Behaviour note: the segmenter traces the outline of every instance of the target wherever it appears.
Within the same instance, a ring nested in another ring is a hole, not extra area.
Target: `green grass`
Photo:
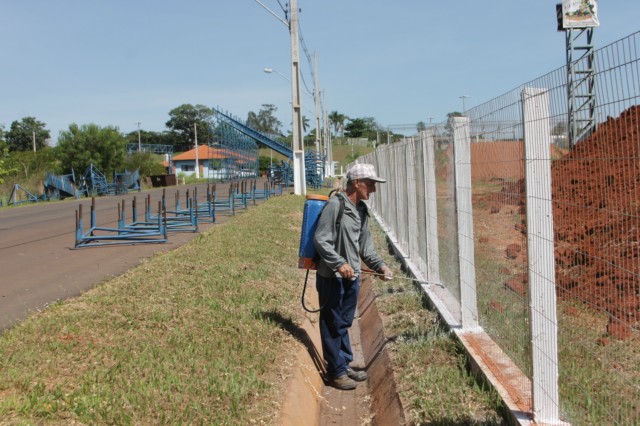
[[[79,298],[57,303],[0,336],[0,424],[228,424],[275,423],[290,363],[298,347],[294,337],[287,331],[290,323],[300,324],[302,316],[299,299],[303,274],[295,267],[304,198],[293,196],[275,197],[224,224],[216,226],[179,249],[153,257],[127,273],[102,284]],[[435,314],[424,307],[422,295],[409,281],[398,278],[388,284],[377,280],[378,304],[384,318],[386,335],[393,338],[390,348],[398,386],[408,418],[416,424],[459,424],[482,425],[501,424],[496,393],[479,386],[465,368],[466,360],[460,347],[443,328]],[[372,223],[379,250],[396,272],[400,268],[386,252],[383,233]]]
[[[476,425],[499,425],[506,424],[498,413],[501,408],[499,397],[494,391],[478,383],[467,368],[465,355],[460,345],[445,329],[436,313],[427,309],[422,291],[401,273],[397,273],[395,281],[387,282],[376,280],[377,304],[383,318],[385,335],[393,341],[387,347],[390,351],[398,389],[408,424],[423,425],[449,425],[453,424]],[[382,231],[376,226],[372,226],[374,238],[381,254],[394,271],[400,271],[400,265],[384,249],[386,243]]]
[[[272,403],[280,398],[289,358],[294,355],[294,339],[283,327],[284,322],[301,320],[297,299],[302,274],[295,268],[303,197],[283,196],[274,198],[225,224],[216,226],[190,243],[172,252],[156,256],[133,270],[102,285],[78,298],[56,304],[0,336],[0,419],[12,424],[159,424],[249,424],[251,420],[270,422],[277,413]]]
[[[637,336],[627,340],[616,340],[606,335],[608,315],[591,308],[587,304],[559,298],[557,302],[559,380],[561,415],[573,424],[579,425],[604,424],[638,424],[640,420],[637,401],[640,378],[640,353]],[[487,244],[475,244],[475,260],[480,320],[482,327],[528,377],[532,376],[530,345],[529,304],[527,295],[518,295],[504,286],[505,281],[516,274],[527,273],[528,265],[524,260],[511,261],[506,259],[504,252]],[[474,206],[476,239],[512,228],[523,219],[515,206],[504,206],[500,214],[492,215],[481,211],[480,203],[476,202]],[[474,186],[474,193],[485,194],[499,192],[499,188],[487,184]],[[521,245],[526,251],[526,238],[517,233],[508,236]]]
[[[608,337],[604,332],[609,317],[605,314],[596,312],[581,304],[563,300],[559,304],[558,315],[559,325],[558,330],[560,374],[559,382],[562,407],[562,411],[573,424],[640,424],[637,398],[640,381],[640,348],[638,336],[625,340],[618,340]]]

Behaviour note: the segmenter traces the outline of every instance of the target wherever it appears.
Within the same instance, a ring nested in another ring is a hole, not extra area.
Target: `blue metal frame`
[[[167,228],[163,222],[161,213],[157,216],[155,225],[148,224],[143,227],[134,220],[130,225],[125,225],[124,202],[118,205],[118,228],[100,227],[96,225],[95,200],[93,196],[91,205],[90,226],[86,232],[83,231],[83,220],[82,203],[76,212],[75,248],[90,247],[108,245],[115,245],[149,243],[165,243],[167,240]],[[135,206],[133,216],[136,217]],[[161,207],[159,202],[159,212]]]
[[[272,139],[260,132],[248,126],[238,118],[232,117],[229,113],[224,113],[217,108],[211,108],[220,120],[228,124],[235,129],[263,145],[289,158],[293,158],[293,153],[292,149],[285,145]]]

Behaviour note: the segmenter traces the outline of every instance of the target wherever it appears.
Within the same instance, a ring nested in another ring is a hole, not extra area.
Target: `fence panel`
[[[479,325],[524,374],[521,388],[533,385],[533,411],[539,421],[560,422],[556,415],[575,424],[640,424],[640,277],[640,67],[638,60],[639,32],[595,52],[595,109],[591,112],[596,125],[588,135],[569,146],[568,130],[567,67],[561,68],[465,112],[470,122],[471,196],[473,207],[473,232],[460,236],[465,239],[473,235],[475,268]],[[431,284],[441,282],[459,307],[450,309],[456,322],[461,320],[461,304],[452,124],[443,122],[413,140],[384,146],[358,161],[375,162],[381,174],[399,182],[381,186],[373,201],[374,209],[391,233],[401,236],[401,245]],[[545,116],[533,115],[524,124],[521,93],[535,93],[545,95]],[[531,180],[538,161],[551,162],[551,194]],[[525,159],[525,126],[545,129],[526,150],[535,157]],[[539,226],[552,204],[553,238],[546,236]],[[551,299],[540,289],[555,290],[557,312],[546,303]],[[559,375],[559,398],[554,391],[554,369]],[[525,165],[533,167],[525,179]],[[429,244],[437,235],[437,248]]]
[[[553,170],[553,198],[556,245],[557,291],[561,302],[559,308],[560,398],[563,411],[576,424],[640,424],[640,348],[639,324],[640,294],[640,213],[639,208],[640,162],[639,157],[640,135],[640,93],[639,50],[640,32],[596,51],[595,62],[596,129],[590,136],[576,143],[572,150],[555,162]]]

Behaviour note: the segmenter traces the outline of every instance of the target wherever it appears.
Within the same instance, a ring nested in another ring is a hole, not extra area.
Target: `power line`
[[[298,26],[299,32],[299,39],[304,53],[307,59],[312,79],[315,81],[314,69],[313,62],[310,55],[308,50],[300,27],[300,22]],[[301,72],[301,78],[304,85],[308,92],[315,93],[315,90],[312,91],[307,84]]]

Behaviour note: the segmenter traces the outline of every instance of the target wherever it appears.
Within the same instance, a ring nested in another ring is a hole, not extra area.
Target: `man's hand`
[[[384,281],[391,281],[393,278],[393,273],[390,268],[385,265],[381,267],[380,272],[381,276],[379,277]]]
[[[348,263],[345,263],[338,268],[338,272],[343,278],[347,279],[352,280],[356,277],[355,273],[353,269]]]

